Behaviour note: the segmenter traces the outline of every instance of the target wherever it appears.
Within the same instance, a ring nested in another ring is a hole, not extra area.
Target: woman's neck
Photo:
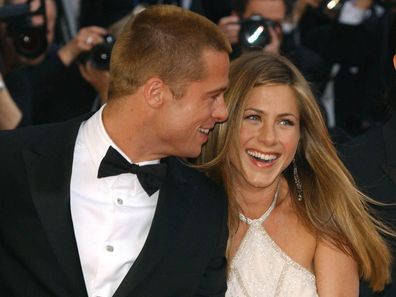
[[[251,219],[256,219],[260,217],[270,206],[274,199],[276,193],[278,188],[279,194],[285,191],[282,190],[287,184],[284,178],[280,177],[267,187],[263,188],[246,187],[242,187],[237,186],[236,192],[238,196],[237,198],[237,202],[240,208],[240,211],[247,217]]]

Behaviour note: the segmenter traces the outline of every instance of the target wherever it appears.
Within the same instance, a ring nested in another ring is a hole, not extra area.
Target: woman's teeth
[[[256,151],[247,151],[247,154],[252,157],[260,161],[269,162],[270,162],[278,158],[278,156],[274,154],[266,154],[260,153]]]

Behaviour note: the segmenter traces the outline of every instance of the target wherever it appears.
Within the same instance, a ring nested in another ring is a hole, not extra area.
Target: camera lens
[[[109,69],[109,65],[111,54],[111,48],[109,45],[105,44],[100,44],[92,48],[90,55],[90,61],[91,61],[94,68],[101,70],[107,70]]]
[[[19,54],[28,58],[36,58],[42,54],[46,51],[47,47],[46,31],[41,28],[27,28],[23,30],[16,30],[12,32],[13,41],[16,50]]]
[[[241,45],[244,50],[261,49],[265,47],[270,41],[270,37],[268,29],[268,21],[260,15],[253,15],[246,19],[242,20],[241,25],[239,36],[239,41]]]
[[[112,48],[114,44],[115,40],[114,36],[109,34],[104,37],[104,42],[97,45],[92,48],[90,52],[82,54],[79,58],[79,63],[85,64],[89,60],[94,68],[100,70],[109,70],[109,66],[111,55]]]

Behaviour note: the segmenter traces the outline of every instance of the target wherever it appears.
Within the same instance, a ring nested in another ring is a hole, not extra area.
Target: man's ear
[[[153,77],[146,81],[146,82],[143,89],[145,100],[148,105],[154,108],[156,108],[162,105],[164,101],[164,97],[166,92],[166,86],[163,80],[157,77]]]

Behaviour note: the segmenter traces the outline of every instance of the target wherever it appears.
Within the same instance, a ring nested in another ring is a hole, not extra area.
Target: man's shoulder
[[[383,127],[376,127],[338,147],[339,153],[342,160],[354,178],[357,184],[367,193],[373,195],[368,190],[372,191],[373,187],[377,187],[378,185],[383,184],[385,173],[383,170],[383,166],[386,162],[386,150],[385,141],[383,135]]]
[[[352,139],[338,146],[338,149],[341,155],[344,160],[355,159],[359,159],[363,157],[367,157],[368,154],[376,154],[381,153],[381,149],[384,147],[384,143],[383,132],[382,127],[375,127],[367,132]]]
[[[85,115],[64,122],[54,123],[25,127],[7,131],[0,131],[0,151],[4,152],[11,151],[17,151],[21,149],[32,149],[36,147],[45,146],[52,142],[61,142],[65,141],[69,138],[72,139],[76,137],[80,123],[90,115]]]
[[[206,176],[204,172],[198,169],[191,163],[184,159],[177,157],[171,156],[164,159],[164,161],[167,165],[171,173],[175,175],[179,178],[186,181],[190,180],[194,180],[194,183],[200,183],[207,184],[212,186],[219,187],[219,186]]]
[[[182,183],[189,184],[196,189],[201,193],[205,193],[205,196],[209,196],[214,195],[218,196],[225,197],[225,193],[223,187],[212,180],[203,172],[194,167],[194,165],[180,158],[176,157],[168,157],[163,160],[167,165],[170,175],[177,181]]]
[[[17,129],[14,130],[0,131],[0,142],[1,144],[0,149],[4,150],[5,149],[9,148],[14,150],[23,147],[28,147],[38,141],[43,137],[48,134],[51,129],[51,125],[39,125],[37,126],[30,126]]]

